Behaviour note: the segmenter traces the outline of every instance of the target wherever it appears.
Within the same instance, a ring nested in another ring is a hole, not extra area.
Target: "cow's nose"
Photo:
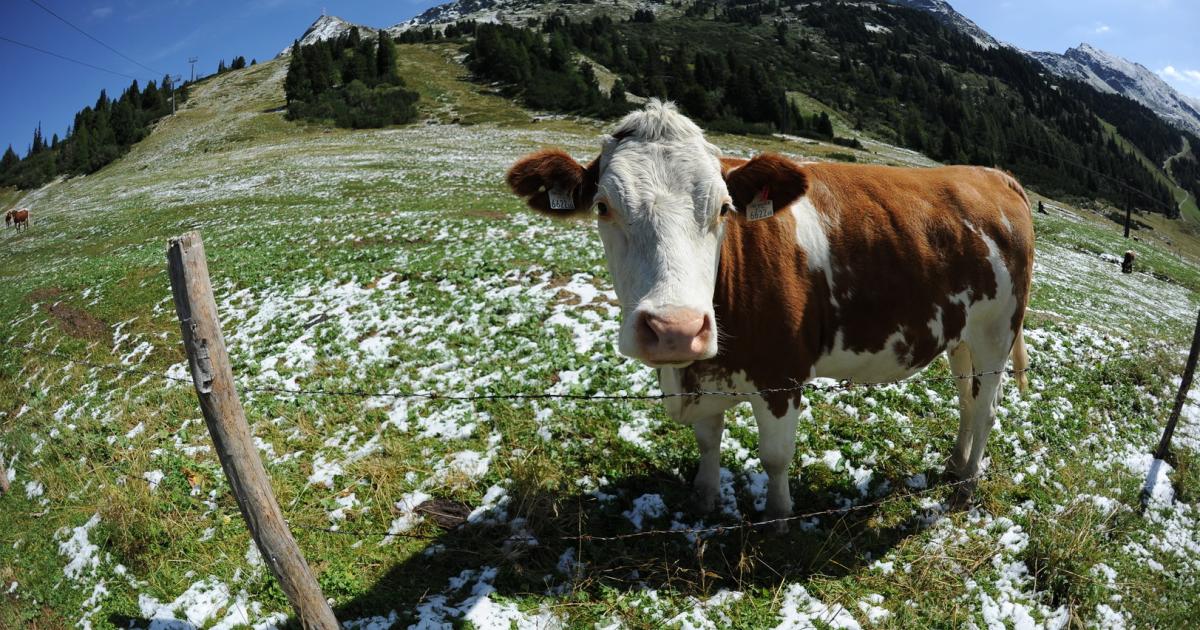
[[[637,312],[637,341],[642,358],[653,363],[678,363],[705,359],[709,348],[712,329],[711,318],[699,310],[675,307],[651,311],[642,309]]]

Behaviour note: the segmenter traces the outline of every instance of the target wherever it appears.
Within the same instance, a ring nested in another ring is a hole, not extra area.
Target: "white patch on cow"
[[[998,213],[1002,224],[1006,229],[1007,232],[1012,233],[1014,228],[1012,224],[1008,218],[1005,211],[1002,206],[998,208]]]
[[[828,238],[828,219],[817,210],[809,197],[805,195],[791,206],[796,223],[796,243],[805,253],[807,261],[807,266],[810,271],[824,270],[832,287],[832,270],[830,262],[831,253]]]
[[[968,305],[967,331],[975,335],[981,335],[992,338],[985,341],[998,342],[994,337],[1012,335],[1008,326],[1012,316],[1020,306],[1015,298],[1012,278],[995,241],[969,221],[964,219],[964,224],[983,241],[988,250],[987,260],[992,268],[996,287],[995,295],[989,299],[978,299],[973,303],[962,293],[951,297],[951,302],[957,302],[961,296],[963,304]],[[967,339],[969,345],[975,350],[978,344]]]
[[[618,343],[621,353],[637,357],[635,310],[657,312],[671,307],[696,311],[715,321],[712,304],[723,230],[716,216],[729,195],[720,172],[719,149],[706,141],[700,128],[675,110],[674,106],[652,99],[645,109],[627,115],[603,145],[596,201],[607,203],[611,217],[598,220],[599,233],[605,248],[607,264],[624,313]],[[709,336],[709,357],[717,352],[717,334]]]
[[[939,305],[935,305],[936,311],[934,317],[928,322],[928,326],[931,332],[938,342],[939,346],[945,344],[943,317],[943,308]]]
[[[847,349],[845,343],[845,331],[839,329],[835,334],[833,346],[827,353],[821,355],[814,364],[812,376],[840,379],[851,379],[861,382],[889,382],[904,379],[920,371],[924,366],[910,367],[911,356],[900,357],[895,353],[896,344],[901,343],[911,345],[900,330],[891,334],[878,352],[860,352]]]

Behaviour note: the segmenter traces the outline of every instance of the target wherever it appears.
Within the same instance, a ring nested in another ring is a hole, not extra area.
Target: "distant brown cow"
[[[23,227],[27,229],[29,226],[29,220],[30,212],[26,207],[19,210],[10,210],[5,216],[6,227],[11,225],[19,231]]]

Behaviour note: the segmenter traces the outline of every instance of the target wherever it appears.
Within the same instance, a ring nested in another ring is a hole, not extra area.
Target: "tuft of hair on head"
[[[619,122],[611,137],[616,139],[635,138],[646,142],[675,141],[703,137],[703,131],[692,121],[678,110],[673,102],[650,98],[643,109],[628,114]]]

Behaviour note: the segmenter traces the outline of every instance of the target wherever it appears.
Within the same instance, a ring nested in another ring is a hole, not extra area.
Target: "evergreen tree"
[[[380,31],[376,52],[376,74],[380,82],[388,84],[397,84],[399,77],[397,67],[397,53],[391,37],[386,31]]]
[[[20,161],[19,157],[10,144],[0,160],[0,174],[6,174],[12,172]]]
[[[288,105],[294,100],[305,101],[310,99],[312,95],[312,88],[307,61],[309,55],[302,50],[297,39],[293,45],[287,74],[285,78],[285,95]]]

